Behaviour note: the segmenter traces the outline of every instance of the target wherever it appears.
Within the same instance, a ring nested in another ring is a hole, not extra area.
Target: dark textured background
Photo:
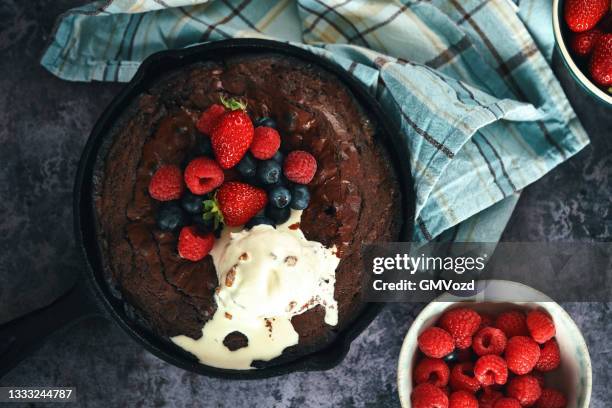
[[[105,106],[122,86],[115,84],[85,84],[64,82],[49,74],[37,63],[58,14],[84,1],[75,0],[1,0],[0,5],[0,202],[0,323],[50,302],[70,286],[81,266],[72,236],[71,190],[77,161],[90,129]],[[100,319],[85,320],[52,338],[38,351],[0,381],[0,385],[77,386],[80,406],[258,406],[397,406],[396,360],[403,337],[421,305],[394,304],[387,307],[367,331],[357,339],[344,363],[335,369],[320,373],[298,373],[270,380],[229,382],[205,378],[171,367],[143,350],[113,323]],[[582,93],[556,63],[556,68],[575,108],[591,137],[592,145],[525,191],[503,239],[519,241],[565,240],[608,241],[612,239],[612,110],[599,106]],[[609,340],[612,336],[610,304],[584,303],[565,303],[565,307],[583,331],[593,359],[594,381],[592,407],[609,407],[612,397]]]

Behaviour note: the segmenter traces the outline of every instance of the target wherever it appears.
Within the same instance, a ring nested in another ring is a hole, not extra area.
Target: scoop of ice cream
[[[298,227],[302,211],[293,211],[290,219],[285,223],[274,228],[266,225],[259,225],[247,230],[225,228],[211,252],[219,280],[219,285],[216,295],[217,309],[213,317],[202,327],[202,337],[196,340],[183,335],[170,338],[173,342],[196,356],[202,363],[221,368],[238,369],[252,369],[251,363],[255,360],[268,361],[282,354],[284,349],[298,343],[299,335],[292,326],[291,317],[319,305],[324,307],[326,324],[336,325],[338,321],[337,303],[334,298],[335,270],[339,263],[335,248],[327,248],[317,241],[308,241]],[[244,338],[244,346],[236,349],[230,349],[225,344],[226,336],[238,334]]]
[[[333,249],[326,248],[318,242],[306,240],[300,230],[287,228],[280,226],[276,229],[268,225],[258,225],[249,230],[231,233],[215,249],[212,254],[219,279],[220,288],[217,299],[225,311],[231,314],[248,314],[256,318],[277,317],[289,317],[303,312],[318,304],[335,307],[333,296],[335,273],[339,260]],[[337,323],[337,311],[326,314],[326,322],[333,325]]]

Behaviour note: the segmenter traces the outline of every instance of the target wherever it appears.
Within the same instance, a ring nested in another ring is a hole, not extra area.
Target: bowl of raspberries
[[[482,282],[486,287],[486,291],[469,298],[458,299],[449,294],[443,295],[423,309],[412,325],[403,343],[398,364],[398,389],[402,406],[414,408],[585,408],[589,406],[592,383],[591,363],[587,347],[579,329],[561,306],[534,289],[515,282],[491,280]],[[514,299],[536,299],[539,301],[508,301],[507,293]]]
[[[564,63],[574,78],[587,92],[607,105],[612,107],[612,0],[553,0],[553,28],[556,44]]]

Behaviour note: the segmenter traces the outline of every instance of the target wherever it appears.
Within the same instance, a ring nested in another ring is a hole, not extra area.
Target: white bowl
[[[612,106],[612,96],[601,89],[585,75],[575,62],[573,57],[569,51],[563,35],[564,31],[563,27],[564,25],[563,10],[564,0],[554,0],[552,12],[553,16],[553,27],[555,42],[565,66],[568,68],[573,78],[590,94],[605,104]]]
[[[398,388],[401,406],[405,408],[411,408],[410,397],[412,389],[412,376],[417,354],[417,338],[422,331],[435,323],[444,311],[461,303],[477,311],[494,315],[506,310],[517,308],[525,310],[540,308],[548,312],[553,319],[556,327],[556,338],[561,352],[561,366],[555,371],[546,375],[547,385],[564,392],[568,399],[568,408],[588,408],[592,387],[592,370],[590,356],[582,334],[572,319],[562,307],[541,292],[520,283],[498,280],[482,281],[486,287],[485,291],[467,298],[458,298],[449,294],[442,295],[425,307],[413,322],[403,342],[398,362]],[[512,301],[512,299],[535,299],[538,301]]]

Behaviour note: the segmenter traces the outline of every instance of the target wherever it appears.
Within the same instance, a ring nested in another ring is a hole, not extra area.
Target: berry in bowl
[[[553,0],[553,27],[556,44],[559,50],[562,60],[574,78],[587,92],[608,105],[612,105],[612,8],[610,0]]]
[[[570,317],[558,304],[531,288],[517,283],[504,281],[485,281],[486,294],[461,299],[445,294],[430,304],[417,316],[404,341],[398,363],[398,387],[402,406],[416,408],[516,408],[525,407],[548,408],[585,408],[589,406],[592,379],[590,358],[582,335]],[[513,298],[534,299],[539,301],[508,301],[507,294],[513,294]]]

